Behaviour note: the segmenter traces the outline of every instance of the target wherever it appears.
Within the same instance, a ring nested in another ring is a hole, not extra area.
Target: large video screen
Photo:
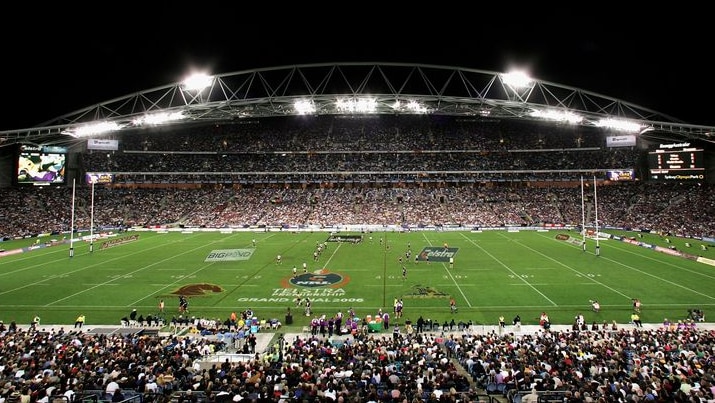
[[[66,152],[56,152],[64,149],[57,147],[46,147],[22,145],[20,149],[17,160],[17,184],[24,184],[42,185],[59,184],[64,184],[66,180],[65,178]]]
[[[648,152],[648,167],[651,180],[662,181],[704,181],[705,175],[704,153],[703,149],[683,147],[684,148],[660,148],[656,150]]]

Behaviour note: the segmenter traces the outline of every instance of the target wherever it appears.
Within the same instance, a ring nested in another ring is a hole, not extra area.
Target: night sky
[[[211,17],[200,18],[187,10],[167,14],[160,18],[155,14],[141,18],[120,14],[106,20],[91,20],[65,16],[49,26],[31,22],[22,34],[7,24],[0,29],[6,84],[0,130],[28,128],[92,105],[132,93],[177,82],[193,69],[207,70],[217,74],[257,68],[309,63],[353,62],[398,62],[452,66],[504,72],[513,67],[525,68],[535,78],[582,89],[636,104],[696,125],[715,126],[715,114],[710,100],[715,84],[709,77],[712,72],[707,54],[712,51],[714,35],[707,26],[666,14],[667,19],[641,16],[620,20],[602,17],[590,19],[565,18],[543,22],[536,17],[512,21],[502,15],[484,16],[463,22],[435,17],[437,21],[405,22],[396,15],[368,22],[362,16],[333,18],[320,21],[285,23],[265,15],[241,14],[233,18],[229,11],[211,9]],[[38,28],[42,34],[25,34]]]

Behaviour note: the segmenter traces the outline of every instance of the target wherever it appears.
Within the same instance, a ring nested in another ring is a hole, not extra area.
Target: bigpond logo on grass
[[[448,262],[450,258],[454,257],[458,250],[458,248],[430,247],[425,247],[417,256],[416,260],[418,261],[441,262]]]
[[[251,259],[250,258],[255,250],[255,249],[224,249],[220,250],[212,250],[206,258],[204,262],[238,261]]]

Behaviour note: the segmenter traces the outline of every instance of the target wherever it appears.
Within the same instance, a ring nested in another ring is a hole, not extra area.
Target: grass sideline
[[[524,324],[537,324],[540,312],[547,312],[553,324],[571,324],[575,315],[583,312],[587,321],[628,323],[632,309],[632,298],[640,298],[644,307],[640,318],[647,323],[684,319],[689,309],[702,308],[707,316],[715,301],[715,266],[610,239],[600,239],[598,257],[594,240],[588,239],[586,250],[568,240],[580,240],[580,234],[568,230],[522,231],[440,231],[337,233],[344,238],[362,237],[361,242],[328,242],[329,232],[172,232],[164,233],[131,231],[94,241],[91,253],[89,243],[75,239],[72,257],[67,243],[44,247],[52,237],[42,237],[39,246],[34,239],[1,242],[0,247],[7,252],[0,259],[0,320],[27,324],[38,314],[44,323],[72,323],[79,314],[87,315],[86,326],[115,325],[134,308],[142,315],[157,314],[159,299],[165,299],[167,320],[178,313],[178,294],[189,296],[189,316],[226,320],[232,312],[251,308],[260,319],[276,318],[285,324],[283,331],[303,328],[312,319],[293,303],[297,292],[312,299],[314,314],[331,316],[352,307],[360,317],[377,314],[379,309],[391,311],[395,298],[404,300],[404,316],[397,322],[416,321],[419,316],[441,322],[452,320],[492,326],[502,314],[508,322],[518,313]],[[624,231],[606,231],[619,235],[715,260],[715,246],[701,252],[698,240],[665,237]],[[454,269],[441,260],[445,243],[455,258]],[[415,262],[414,257],[426,248],[433,251],[431,262]],[[316,262],[312,257],[318,243],[328,245]],[[591,312],[590,299],[597,299],[601,305],[600,313]],[[451,314],[448,299],[454,298],[459,311]],[[35,247],[32,251],[8,255],[7,251]],[[293,324],[284,323],[288,307],[292,314]],[[408,260],[403,257],[409,246],[413,256]],[[303,274],[302,262],[307,263],[309,273]],[[294,264],[299,274],[292,280]],[[402,275],[403,264],[408,272],[405,279]],[[280,253],[283,263],[275,262]]]

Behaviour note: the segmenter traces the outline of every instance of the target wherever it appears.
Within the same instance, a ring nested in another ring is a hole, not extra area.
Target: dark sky
[[[710,100],[715,84],[706,78],[712,73],[707,52],[712,52],[714,35],[706,26],[672,17],[674,21],[648,18],[619,20],[600,18],[582,20],[578,18],[544,22],[536,18],[513,22],[500,16],[476,18],[467,23],[436,18],[437,22],[403,23],[395,16],[374,21],[345,18],[338,23],[286,23],[261,15],[236,15],[213,9],[210,18],[202,18],[187,11],[161,17],[129,18],[125,15],[90,23],[77,17],[61,18],[49,28],[41,23],[36,25],[42,34],[24,35],[6,26],[0,29],[5,80],[3,113],[0,122],[0,130],[28,128],[76,110],[131,93],[179,81],[193,68],[207,69],[215,73],[292,64],[366,61],[435,64],[505,72],[512,66],[527,68],[535,78],[575,87],[630,102],[694,124],[715,126],[715,117]]]

